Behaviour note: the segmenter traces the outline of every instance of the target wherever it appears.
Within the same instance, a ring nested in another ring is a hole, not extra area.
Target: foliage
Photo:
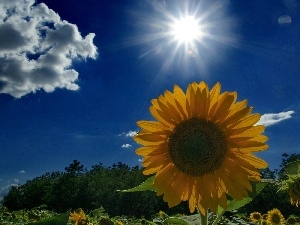
[[[294,154],[296,153],[289,155],[287,153],[283,153],[285,154],[282,154],[283,160],[282,158],[282,162],[280,166],[281,169],[278,172],[279,180],[286,179],[287,179],[286,169],[289,164],[296,161],[300,161],[300,154]]]
[[[110,167],[105,167],[101,164],[93,166],[91,170],[85,169],[76,159],[66,168],[64,172],[54,172],[45,174],[17,187],[12,187],[8,194],[2,199],[2,204],[12,211],[26,209],[28,210],[43,204],[47,205],[47,209],[58,213],[62,213],[72,209],[76,209],[81,207],[85,210],[92,210],[103,206],[109,214],[113,216],[122,215],[141,217],[148,218],[156,212],[158,207],[170,213],[178,212],[187,213],[187,208],[185,204],[169,209],[165,202],[153,192],[125,193],[116,191],[120,189],[126,189],[143,182],[146,178],[142,173],[142,168],[137,166],[131,167],[125,164],[121,163],[114,164]]]
[[[66,213],[60,215],[56,215],[49,218],[41,219],[41,220],[37,222],[30,223],[27,225],[66,225],[68,221],[69,213],[70,212],[66,212]]]
[[[8,211],[7,207],[2,207],[0,210],[0,224],[3,225],[22,225],[26,224],[37,225],[45,225],[48,223],[40,223],[43,221],[52,221],[56,219],[61,218],[57,213],[44,209],[44,206],[40,206],[42,207],[37,207],[30,210]],[[55,225],[55,221],[54,223],[49,223],[47,224]],[[63,220],[64,224],[66,224],[66,220]],[[65,215],[64,219],[65,217],[66,219],[66,213]]]
[[[34,213],[28,214],[31,210],[36,210],[41,205],[45,205],[43,209],[46,212],[64,213],[81,207],[85,211],[94,216],[99,208],[103,207],[110,216],[115,217],[122,215],[130,217],[143,218],[150,219],[158,210],[162,210],[171,216],[177,213],[189,215],[188,207],[185,202],[173,208],[169,209],[167,204],[163,201],[161,196],[157,197],[155,191],[122,192],[117,190],[126,190],[146,182],[137,189],[149,189],[149,182],[151,183],[151,177],[147,177],[142,174],[142,170],[139,166],[131,167],[120,162],[108,167],[103,166],[101,163],[93,166],[90,170],[85,169],[83,165],[75,159],[63,172],[54,172],[45,174],[16,187],[11,187],[10,192],[2,199],[2,205],[6,207],[7,218],[11,218],[11,211],[23,212],[24,215],[31,215],[32,219],[36,216]],[[284,154],[280,171],[275,170],[273,171],[268,168],[261,171],[263,178],[275,180],[266,186],[254,200],[249,203],[238,209],[237,213],[242,214],[257,211],[264,213],[273,208],[278,208],[286,218],[290,215],[300,215],[300,209],[290,204],[289,196],[287,192],[278,192],[279,187],[277,180],[282,180],[287,179],[285,169],[291,162],[300,158],[300,154],[294,154],[290,155]],[[231,213],[225,212],[225,216]],[[20,215],[20,213],[14,214],[12,215]],[[44,215],[39,215],[40,219]]]

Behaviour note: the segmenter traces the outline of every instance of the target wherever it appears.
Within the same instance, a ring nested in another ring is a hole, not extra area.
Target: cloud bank
[[[261,118],[257,124],[257,125],[261,125],[270,126],[278,123],[284,120],[291,118],[292,117],[291,115],[295,112],[293,111],[289,111],[285,112],[275,113],[270,113],[262,115]]]
[[[35,0],[2,0],[0,3],[0,93],[10,94],[17,99],[29,93],[34,93],[39,90],[43,90],[46,92],[52,92],[57,88],[63,88],[74,91],[80,89],[76,82],[78,78],[78,72],[70,68],[74,59],[84,60],[88,58],[96,59],[97,53],[97,47],[92,43],[96,34],[91,33],[84,37],[81,36],[77,26],[61,19],[59,15],[49,8],[43,3],[39,4],[35,4]]]

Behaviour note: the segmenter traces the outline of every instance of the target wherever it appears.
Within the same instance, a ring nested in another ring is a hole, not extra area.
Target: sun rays
[[[173,68],[180,70],[182,74],[189,76],[193,74],[202,74],[201,76],[205,77],[210,64],[222,61],[220,52],[221,48],[226,48],[226,46],[234,46],[237,41],[233,34],[232,29],[233,23],[225,12],[229,4],[225,1],[218,1],[214,3],[193,2],[189,1],[185,1],[179,4],[164,5],[158,9],[154,9],[152,14],[143,14],[140,12],[136,13],[134,16],[138,24],[136,26],[140,28],[139,35],[129,38],[130,46],[135,45],[143,46],[139,59],[146,59],[150,61],[159,60],[160,66],[160,70],[158,74],[164,73]]]

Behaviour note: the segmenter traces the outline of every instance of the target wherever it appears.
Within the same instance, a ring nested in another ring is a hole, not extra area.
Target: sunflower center
[[[182,172],[192,176],[201,176],[217,169],[221,166],[228,150],[228,146],[226,138],[222,130],[214,123],[201,118],[192,118],[182,122],[176,126],[170,135],[168,144],[170,157],[179,170]]]
[[[262,219],[261,218],[260,214],[254,214],[253,218],[256,220]]]
[[[280,216],[276,214],[275,213],[272,217],[273,224],[274,223],[279,224],[280,222]]]

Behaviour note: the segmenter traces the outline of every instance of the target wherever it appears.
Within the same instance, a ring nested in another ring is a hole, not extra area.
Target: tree
[[[290,163],[296,161],[300,161],[300,154],[296,154],[294,153],[290,155],[286,153],[282,154],[283,159],[282,160],[282,164],[281,162],[280,168],[281,168],[278,173],[279,179],[284,179],[288,178],[286,176],[286,166]]]
[[[69,174],[74,175],[82,175],[84,172],[84,166],[79,164],[81,163],[80,162],[76,160],[72,160],[74,161],[67,167],[65,167],[65,171]]]

